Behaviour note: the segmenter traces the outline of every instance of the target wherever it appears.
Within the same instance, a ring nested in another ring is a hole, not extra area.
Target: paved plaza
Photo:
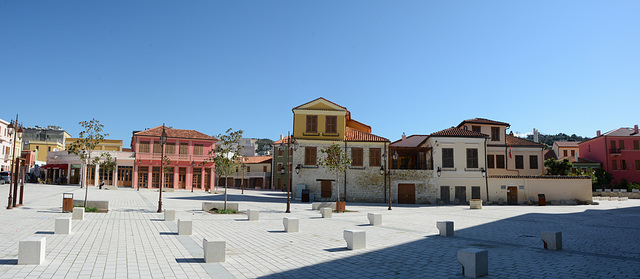
[[[222,201],[223,195],[179,190],[163,193],[164,209],[176,209],[176,219],[193,219],[193,235],[177,235],[177,222],[165,222],[162,214],[157,213],[158,191],[123,188],[112,190],[89,189],[89,200],[109,200],[109,213],[86,213],[83,221],[74,220],[71,235],[54,234],[55,217],[70,217],[72,213],[62,213],[62,193],[73,192],[76,199],[84,199],[84,190],[76,186],[63,186],[27,184],[25,194],[25,205],[8,211],[3,201],[0,211],[0,278],[333,278],[464,278],[457,257],[457,250],[475,247],[489,250],[489,278],[640,278],[640,200],[616,201],[600,201],[600,205],[578,206],[486,206],[480,210],[472,210],[467,206],[395,205],[390,212],[385,204],[347,204],[347,213],[333,214],[333,218],[323,219],[318,211],[311,210],[311,203],[293,202],[290,214],[284,214],[286,195],[280,192],[229,189],[229,201],[240,203],[240,211],[251,209],[260,210],[259,221],[248,221],[245,214],[223,215],[206,213],[201,210],[202,201]],[[18,265],[18,241],[31,236],[46,236],[46,263],[41,265]],[[222,263],[205,263],[203,259],[202,238],[226,240],[226,261]],[[347,250],[342,234],[345,229],[366,230],[366,250]],[[546,231],[562,231],[563,251],[545,251],[539,235]],[[455,221],[455,237],[437,237],[436,221]],[[300,233],[284,233],[283,217],[300,218]],[[366,213],[383,213],[382,226],[369,226]],[[8,185],[0,185],[1,193],[8,197]]]

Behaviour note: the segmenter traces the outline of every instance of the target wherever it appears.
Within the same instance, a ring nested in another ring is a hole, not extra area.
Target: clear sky
[[[565,133],[593,137],[596,130],[607,131],[640,123],[640,1],[296,1],[12,1],[0,0],[0,119],[11,120],[18,113],[24,126],[59,125],[76,137],[80,131],[78,122],[95,118],[104,124],[110,138],[122,139],[128,147],[132,132],[165,124],[175,128],[194,129],[210,135],[222,133],[228,128],[243,129],[246,137],[276,139],[292,128],[292,108],[317,98],[324,97],[349,109],[354,119],[372,126],[373,133],[395,141],[403,134],[429,134],[458,124],[465,119],[480,117],[511,123],[511,131],[524,133],[536,128],[543,134]]]

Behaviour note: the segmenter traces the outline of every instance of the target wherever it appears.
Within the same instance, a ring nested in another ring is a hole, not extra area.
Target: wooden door
[[[401,204],[415,204],[415,184],[398,184],[398,203]]]
[[[472,186],[472,199],[481,199],[481,194],[480,187],[478,186]]]
[[[455,189],[455,199],[459,201],[461,204],[466,203],[466,187],[464,186],[456,186]]]
[[[161,172],[160,171],[160,167],[152,167],[152,178],[151,182],[152,188],[159,188],[160,186],[160,176]]]
[[[449,186],[441,186],[440,189],[441,194],[441,198],[440,199],[445,202],[444,203],[448,204],[450,201],[450,190]]]
[[[321,197],[324,198],[329,198],[332,196],[332,192],[331,181],[327,180],[323,180],[322,182],[321,180]]]
[[[509,186],[507,189],[507,204],[512,205],[516,205],[518,204],[517,195],[517,187],[513,186]]]
[[[186,181],[186,168],[181,168],[183,167],[179,168],[179,181],[178,188],[181,189],[185,189]]]

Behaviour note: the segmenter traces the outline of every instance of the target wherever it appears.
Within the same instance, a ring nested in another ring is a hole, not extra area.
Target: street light
[[[292,143],[293,145],[293,149],[294,151],[298,149],[299,145],[297,141],[291,136],[290,132],[288,132],[288,136],[286,141],[287,151],[286,149],[287,155],[287,164],[286,168],[289,168],[290,164],[292,164],[291,147]],[[291,171],[287,170],[288,175],[287,188],[287,205],[285,213],[290,213],[290,205],[291,179]],[[296,168],[296,173],[298,174],[300,170],[298,165]],[[284,143],[285,142],[281,143],[280,148],[284,148]],[[284,167],[281,171],[281,174],[284,174]]]
[[[390,171],[390,167],[389,169],[385,171],[385,165],[387,165],[387,153],[385,149],[385,153],[382,155],[384,162],[380,169],[380,174],[388,176],[388,182],[389,180],[388,189],[388,210],[392,210],[391,205],[391,183],[390,176],[391,172]],[[395,151],[392,157],[394,161],[396,161],[398,157],[398,153],[396,152]],[[384,182],[387,182],[386,178]]]
[[[139,177],[140,176],[140,172],[139,171],[141,163],[141,159],[139,159],[138,162],[138,175]],[[137,190],[138,192],[140,188],[140,182],[139,184],[140,178],[138,177]]]
[[[192,165],[191,163],[192,169],[192,173],[196,171],[194,170],[195,166],[195,161],[192,161]],[[191,191],[193,194],[193,187],[194,189],[193,185],[193,181],[192,180],[192,185],[191,189],[192,187]],[[192,176],[193,178],[193,175]]]
[[[23,131],[22,126],[18,121],[18,113],[16,116],[16,120],[11,122],[8,126],[8,132],[10,136],[13,135],[12,159],[11,164],[12,171],[11,176],[12,174],[12,180],[9,187],[9,192],[7,209],[12,209],[15,205],[16,200],[13,199],[13,196],[17,196],[18,177],[16,176],[17,170],[15,157],[15,150],[16,142],[19,137],[21,138],[21,135]]]
[[[160,138],[161,148],[161,174],[159,196],[158,208],[157,212],[160,213],[162,212],[162,194],[164,182],[164,147],[167,139],[167,135],[165,129],[165,125],[163,122],[163,128],[162,133]]]
[[[246,167],[245,160],[245,159],[246,158],[242,157],[242,162],[241,166],[242,170],[242,181],[241,190],[241,194],[244,194],[245,182],[245,177],[244,179]]]

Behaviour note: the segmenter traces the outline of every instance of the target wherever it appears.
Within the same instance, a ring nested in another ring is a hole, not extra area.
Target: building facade
[[[243,157],[244,163],[237,167],[233,176],[218,178],[219,186],[240,187],[258,189],[271,189],[272,173],[272,156],[255,156],[253,157]]]
[[[66,139],[71,136],[59,126],[50,125],[46,127],[40,127],[38,126],[25,128],[23,136],[23,150],[31,150],[36,152],[36,159],[40,165],[44,165],[47,160],[47,154],[51,151],[60,151],[65,150]]]
[[[92,152],[90,162],[94,158],[98,158],[104,153],[108,153],[116,164],[114,169],[110,171],[106,170],[98,165],[83,166],[80,157],[74,154],[70,154],[66,151],[53,151],[48,153],[47,164],[39,169],[40,178],[47,183],[58,184],[81,185],[83,173],[86,173],[87,183],[88,186],[95,186],[100,185],[102,181],[108,186],[115,186],[132,187],[135,156],[133,152],[111,151],[103,151],[97,150]],[[86,168],[86,172],[83,171],[83,167]]]
[[[292,185],[291,181],[293,174],[293,146],[290,146],[289,141],[292,138],[289,136],[282,138],[282,135],[280,140],[274,142],[272,146],[272,159],[272,171],[272,189],[277,190],[286,191],[287,189],[286,185]]]
[[[552,151],[556,154],[557,160],[561,160],[568,159],[572,163],[576,161],[579,156],[579,147],[578,142],[564,141],[555,141],[552,146]]]
[[[637,124],[632,128],[619,128],[603,134],[597,131],[596,137],[579,143],[579,147],[580,157],[593,161],[600,162],[603,169],[612,174],[614,178],[613,183],[619,183],[623,178],[630,182],[640,182],[640,135]]]

